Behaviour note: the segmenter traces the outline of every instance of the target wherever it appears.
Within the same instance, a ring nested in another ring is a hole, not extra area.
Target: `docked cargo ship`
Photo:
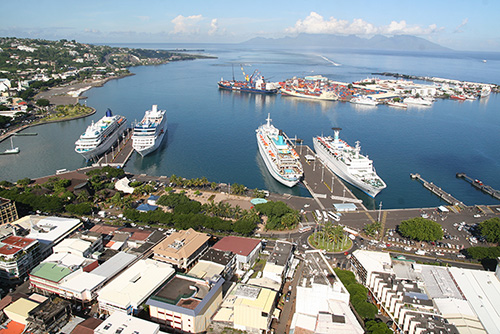
[[[92,124],[88,126],[86,130],[75,143],[75,151],[83,156],[86,160],[90,160],[104,153],[116,142],[119,137],[126,129],[126,117],[118,115],[113,115],[111,110],[107,109],[105,116],[95,123],[92,120]]]
[[[143,157],[157,149],[165,136],[167,129],[167,119],[165,110],[158,110],[157,105],[153,105],[151,110],[146,111],[144,116],[140,123],[136,124],[134,127],[132,138],[132,145],[135,151],[137,151]]]
[[[327,137],[319,136],[313,138],[313,142],[316,153],[327,165],[335,174],[351,184],[355,186],[373,198],[382,190],[386,188],[386,184],[377,174],[373,166],[373,161],[360,153],[361,148],[358,140],[355,147],[351,147],[344,141],[339,138],[340,128],[333,128],[334,132],[334,139],[330,136]]]
[[[280,89],[281,95],[285,95],[303,98],[314,99],[320,100],[335,101],[339,99],[336,93],[332,91],[314,91],[306,90],[294,89],[290,87]]]
[[[218,84],[219,88],[225,90],[229,90],[234,91],[251,93],[270,94],[276,94],[279,90],[279,85],[275,83],[270,83],[265,80],[258,70],[255,70],[251,76],[248,76],[244,71],[242,66],[242,70],[245,77],[245,81],[236,81],[233,74],[233,80],[224,80],[222,77]]]
[[[299,182],[303,175],[303,169],[297,153],[285,140],[283,132],[272,125],[271,122],[270,116],[268,114],[267,123],[260,126],[256,131],[256,136],[260,154],[270,174],[278,181],[288,187],[293,187]]]
[[[333,84],[325,77],[319,75],[317,76],[310,76],[303,78],[294,78],[285,81],[280,90],[280,93],[284,96],[289,96],[312,99],[332,101],[338,100],[339,96],[342,92],[342,86],[337,84]]]

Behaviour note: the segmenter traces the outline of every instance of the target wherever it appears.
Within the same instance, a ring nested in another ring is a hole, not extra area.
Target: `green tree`
[[[485,237],[487,241],[491,242],[500,243],[500,218],[496,217],[495,217],[484,221],[479,224],[479,226],[481,234]]]
[[[479,247],[471,247],[466,249],[467,254],[474,259],[478,260],[489,259],[495,259],[499,257],[500,257],[500,248],[499,246],[495,247],[481,247],[477,246]]]
[[[21,179],[16,182],[17,184],[21,186],[25,186],[29,185],[32,181],[30,178],[26,177],[26,178]]]
[[[432,241],[441,240],[443,237],[443,231],[441,225],[431,220],[420,217],[416,217],[408,220],[402,221],[398,228],[399,233],[403,236],[414,240],[421,241]]]
[[[89,215],[93,212],[93,207],[92,203],[88,202],[84,202],[82,203],[74,204],[70,204],[66,205],[66,211],[73,214],[78,215]]]
[[[37,106],[42,107],[46,107],[50,105],[50,101],[47,99],[45,99],[41,98],[43,99],[38,99],[36,103]]]

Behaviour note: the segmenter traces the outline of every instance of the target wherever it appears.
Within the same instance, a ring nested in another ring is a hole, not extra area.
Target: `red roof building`
[[[41,260],[38,240],[30,238],[15,236],[10,236],[0,242],[0,255],[3,259],[0,263],[0,278],[12,281],[19,280],[27,274],[29,270],[36,266]]]
[[[222,251],[230,251],[236,254],[237,265],[237,269],[243,270],[247,270],[252,266],[261,250],[261,240],[257,239],[248,238],[233,236],[226,236],[216,243],[212,248]]]

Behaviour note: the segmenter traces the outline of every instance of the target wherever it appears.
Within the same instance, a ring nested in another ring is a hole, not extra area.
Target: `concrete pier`
[[[456,176],[458,178],[462,178],[470,183],[471,185],[487,194],[488,194],[496,199],[500,200],[500,191],[492,188],[491,186],[483,184],[482,181],[481,181],[477,179],[473,179],[465,174],[466,173],[457,173]]]
[[[358,209],[366,210],[361,200],[355,197],[351,191],[338,176],[333,173],[321,159],[317,157],[314,151],[306,145],[296,145],[294,150],[299,154],[300,160],[304,169],[304,177],[302,182],[306,187],[313,197],[318,205],[320,210],[333,210],[333,204],[344,203],[354,203]]]
[[[429,190],[434,194],[449,204],[457,207],[461,209],[465,208],[467,206],[466,205],[442,189],[431,182],[429,182],[422,178],[420,174],[416,173],[412,174],[410,174],[410,175],[412,179],[415,179],[421,182],[425,188]]]
[[[133,133],[132,129],[128,129],[124,134],[125,135],[122,140],[118,141],[107,153],[100,158],[96,164],[93,164],[94,167],[98,167],[109,166],[118,167],[122,168],[126,163],[134,151],[132,147],[132,142],[131,138]]]

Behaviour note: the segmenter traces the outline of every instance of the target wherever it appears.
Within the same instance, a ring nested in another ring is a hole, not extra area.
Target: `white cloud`
[[[460,33],[464,32],[462,28],[466,26],[468,23],[468,18],[465,18],[460,25],[459,25],[455,28],[454,33]]]
[[[88,28],[84,29],[85,34],[86,33],[95,34],[101,34],[101,31],[96,29],[91,29]]]
[[[332,34],[351,35],[349,34],[360,35],[373,35],[377,34],[396,35],[406,34],[419,35],[426,35],[434,33],[443,29],[434,24],[427,27],[413,26],[408,26],[404,20],[398,22],[392,21],[389,25],[377,27],[374,25],[361,19],[355,19],[351,22],[346,20],[342,20],[331,17],[327,20],[322,16],[316,12],[312,12],[303,20],[298,20],[293,27],[286,28],[286,32],[291,33]]]
[[[208,32],[208,35],[213,35],[217,32],[219,28],[218,24],[218,20],[213,18],[210,24],[210,28]]]
[[[178,34],[183,33],[183,34],[190,33],[195,33],[199,32],[199,27],[196,25],[203,19],[202,15],[194,15],[186,17],[183,16],[183,15],[179,15],[171,21],[174,25],[174,29],[172,33],[174,34]]]

